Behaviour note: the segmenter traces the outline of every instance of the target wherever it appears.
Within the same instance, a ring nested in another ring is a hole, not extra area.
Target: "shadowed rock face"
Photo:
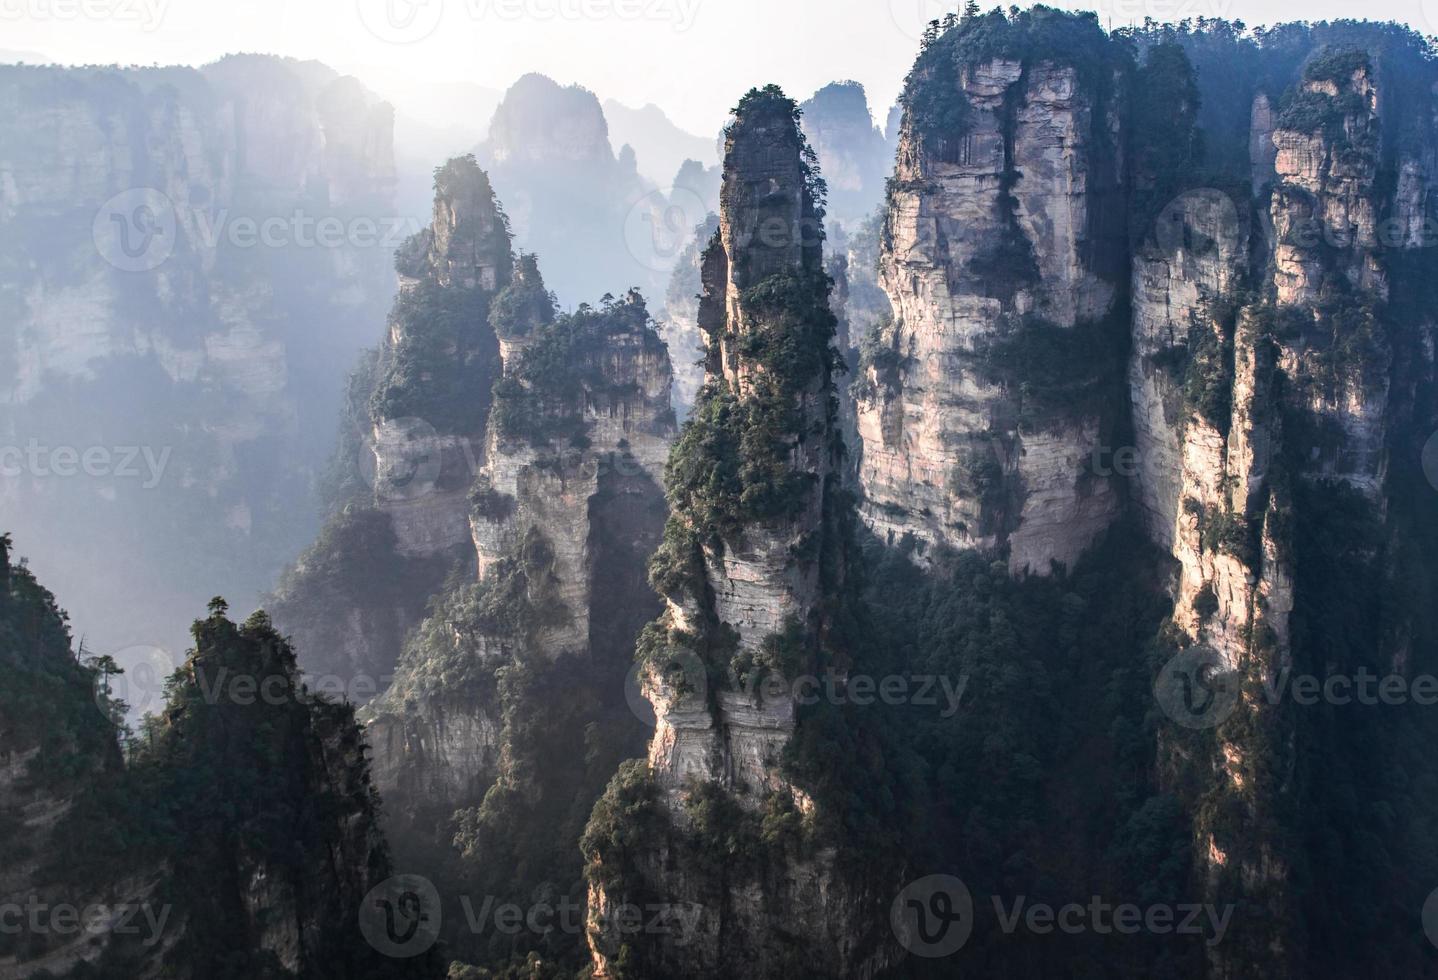
[[[1415,297],[1430,262],[1413,231],[1416,215],[1430,215],[1432,115],[1401,120],[1384,112],[1415,99],[1426,105],[1432,74],[1381,85],[1370,51],[1346,46],[1312,51],[1280,111],[1263,92],[1251,95],[1247,188],[1195,188],[1176,195],[1133,246],[1131,290],[1133,323],[1129,384],[1135,439],[1134,504],[1152,540],[1176,558],[1174,621],[1182,642],[1213,651],[1222,667],[1248,677],[1271,678],[1323,658],[1302,625],[1314,616],[1314,573],[1295,560],[1314,540],[1298,536],[1316,501],[1331,507],[1344,500],[1361,511],[1375,538],[1350,556],[1355,563],[1369,561],[1394,502],[1390,452],[1418,453],[1412,432],[1431,433],[1434,405],[1413,400],[1433,376],[1432,315]],[[1216,976],[1243,962],[1265,962],[1275,975],[1305,975],[1305,955],[1291,925],[1301,901],[1292,888],[1293,866],[1306,860],[1273,832],[1280,799],[1294,790],[1253,761],[1283,772],[1309,751],[1322,726],[1312,726],[1282,751],[1268,755],[1262,740],[1285,721],[1283,707],[1244,703],[1218,743],[1211,783],[1194,827],[1206,888],[1264,896],[1271,918],[1251,947],[1209,953]],[[1408,657],[1402,625],[1380,654],[1397,671]],[[1215,812],[1237,798],[1250,808],[1248,820],[1225,823]],[[1380,51],[1384,43],[1376,33],[1365,40]]]
[[[1190,636],[1211,645],[1236,667],[1254,654],[1255,630],[1284,650],[1293,605],[1291,568],[1277,556],[1287,549],[1275,521],[1289,509],[1286,456],[1299,459],[1302,477],[1346,483],[1381,506],[1391,414],[1399,410],[1390,387],[1392,336],[1375,328],[1374,319],[1389,301],[1388,264],[1415,246],[1403,216],[1422,212],[1429,178],[1422,158],[1401,152],[1397,170],[1410,176],[1385,194],[1374,181],[1381,151],[1379,96],[1365,57],[1335,78],[1304,78],[1299,90],[1329,112],[1327,120],[1273,115],[1264,96],[1254,97],[1251,140],[1255,176],[1273,189],[1253,222],[1230,195],[1210,189],[1181,194],[1159,217],[1159,234],[1139,244],[1133,266],[1134,351],[1129,374],[1137,444],[1136,500],[1152,538],[1181,561],[1176,619]],[[1382,243],[1376,214],[1398,215]],[[1186,379],[1165,366],[1176,357],[1188,362]],[[1316,439],[1307,453],[1294,440]]]
[[[8,977],[67,975],[73,969],[99,976],[199,976],[225,969],[285,976],[311,976],[335,969],[349,975],[430,976],[438,967],[426,957],[402,966],[384,960],[361,936],[362,900],[390,874],[388,848],[380,831],[364,742],[350,707],[302,692],[293,653],[260,613],[239,627],[217,606],[194,627],[195,648],[167,687],[167,700],[122,761],[115,723],[122,709],[110,700],[128,691],[113,665],[77,663],[62,613],[26,568],[10,566],[8,535],[0,538],[0,662],[8,680],[0,696],[0,844],[11,857],[0,872],[0,901],[13,908],[113,909],[115,913],[71,928],[58,918],[8,931],[0,945],[0,970]],[[226,679],[244,678],[266,696],[230,697]]]
[[[510,288],[496,300],[493,322],[504,351],[503,375],[488,426],[483,466],[467,493],[467,527],[478,581],[460,583],[438,597],[429,617],[411,635],[397,666],[395,684],[365,712],[375,753],[376,784],[391,802],[390,816],[408,851],[448,851],[453,833],[447,822],[456,810],[479,807],[493,787],[533,778],[537,796],[558,798],[577,791],[570,772],[517,771],[513,712],[540,709],[506,702],[504,671],[574,665],[566,698],[628,715],[626,706],[615,703],[633,635],[658,602],[632,585],[657,539],[665,511],[659,481],[674,425],[668,356],[639,294],[557,318],[532,256],[523,256]],[[546,718],[524,718],[522,724],[546,731]],[[584,739],[583,725],[562,737]]]

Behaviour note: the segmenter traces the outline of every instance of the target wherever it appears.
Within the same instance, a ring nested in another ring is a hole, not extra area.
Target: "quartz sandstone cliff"
[[[493,299],[509,282],[514,261],[507,224],[486,176],[469,156],[452,160],[437,171],[431,225],[405,242],[395,256],[400,286],[380,349],[364,356],[351,380],[345,431],[333,465],[340,474],[332,512],[320,536],[281,581],[269,605],[277,622],[294,637],[307,673],[340,685],[353,700],[362,703],[389,687],[405,636],[419,621],[452,564],[467,562],[471,547],[468,492],[483,457],[491,387],[499,371],[499,346],[488,320]]]
[[[1121,323],[1123,276],[1121,137],[1117,96],[1107,65],[1085,73],[1063,62],[983,58],[948,69],[922,57],[906,87],[906,111],[883,236],[880,281],[893,305],[893,322],[879,333],[859,370],[858,428],[863,441],[860,471],[864,518],[879,535],[894,541],[909,533],[924,544],[1007,549],[1011,570],[1047,573],[1053,561],[1070,564],[1114,521],[1119,507],[1116,489],[1084,465],[1113,436],[1113,408],[1081,396]],[[1076,354],[1058,376],[1037,373],[1043,359],[1015,355],[1031,344],[1049,348],[1082,331],[1061,348]],[[930,120],[920,106],[933,101],[966,106],[962,124]],[[1077,390],[1077,396],[1044,403],[1064,389]]]
[[[795,105],[773,87],[747,94],[727,132],[719,227],[703,258],[699,318],[707,346],[705,385],[668,465],[667,486],[673,513],[651,575],[666,596],[667,610],[640,641],[643,688],[657,719],[647,759],[625,767],[597,808],[584,844],[590,861],[589,935],[596,976],[612,976],[617,963],[692,976],[762,977],[795,967],[800,947],[805,968],[823,975],[852,975],[872,968],[879,944],[864,911],[864,893],[838,869],[832,847],[776,847],[748,862],[717,866],[704,856],[704,811],[739,835],[763,813],[809,815],[817,804],[785,771],[781,758],[796,729],[795,703],[784,682],[833,656],[825,599],[842,594],[848,527],[839,519],[841,459],[834,377],[838,362],[822,257],[822,213],[813,163],[798,129]],[[657,897],[668,910],[685,909],[698,917],[691,936],[626,936],[614,926],[613,907],[641,896]],[[611,829],[612,807],[632,793],[640,793],[652,823],[638,839]]]
[[[291,553],[295,530],[309,522],[311,485],[324,453],[308,437],[332,424],[339,389],[330,367],[362,348],[364,324],[381,313],[393,280],[385,266],[394,243],[392,110],[355,81],[316,63],[244,54],[197,69],[0,68],[0,287],[0,393],[7,439],[86,445],[145,445],[167,460],[154,486],[122,478],[69,483],[6,479],[0,493],[12,521],[37,527],[41,571],[85,613],[91,643],[108,648],[143,642],[182,650],[188,611],[218,589],[248,595],[263,588]],[[126,546],[98,549],[84,570],[45,567],[49,556],[85,549],[118,524],[134,529]],[[372,231],[367,241],[347,234],[337,247],[314,247],[319,220]],[[109,584],[138,573],[153,584],[147,595],[118,603]],[[206,542],[204,563],[161,545],[177,531]],[[210,592],[197,591],[202,567]]]
[[[497,322],[505,372],[489,427],[484,464],[467,496],[467,524],[477,570],[477,595],[501,598],[523,577],[520,614],[464,616],[452,608],[441,608],[419,631],[399,665],[395,687],[373,707],[369,733],[375,748],[377,784],[400,799],[435,806],[476,802],[494,776],[501,747],[499,702],[436,676],[438,670],[452,670],[456,677],[489,672],[513,659],[588,658],[591,648],[591,618],[608,603],[626,599],[609,591],[618,585],[595,578],[596,562],[603,560],[599,532],[633,536],[637,562],[655,546],[663,511],[658,479],[673,429],[668,356],[640,296],[632,295],[554,322],[552,307],[531,322]],[[532,260],[516,280],[516,289],[544,289]],[[605,627],[615,626],[606,609]]]

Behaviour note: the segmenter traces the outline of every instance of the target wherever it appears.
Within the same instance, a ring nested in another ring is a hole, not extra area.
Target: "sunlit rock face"
[[[1314,615],[1314,573],[1298,564],[1303,547],[1312,547],[1314,506],[1349,508],[1375,536],[1351,555],[1353,562],[1370,561],[1404,483],[1393,480],[1394,451],[1419,456],[1417,445],[1433,431],[1434,405],[1422,394],[1433,375],[1433,316],[1423,296],[1432,242],[1417,229],[1432,226],[1432,112],[1399,117],[1393,106],[1429,104],[1431,72],[1408,77],[1375,69],[1375,47],[1318,47],[1297,65],[1293,88],[1280,104],[1262,92],[1250,96],[1247,183],[1183,190],[1132,245],[1133,342],[1128,373],[1136,451],[1132,486],[1139,517],[1153,542],[1177,559],[1172,585],[1176,647],[1213,651],[1218,667],[1268,684],[1288,670],[1326,671],[1321,644],[1302,634],[1305,621]],[[1236,963],[1271,958],[1275,975],[1303,975],[1304,951],[1285,921],[1301,902],[1292,886],[1297,856],[1274,830],[1288,771],[1317,727],[1269,756],[1263,742],[1292,720],[1285,704],[1246,697],[1220,732],[1194,834],[1204,887],[1264,895],[1273,923],[1260,931],[1262,948],[1209,952],[1213,976],[1230,975]],[[1401,626],[1379,656],[1400,671],[1408,655]],[[1228,823],[1215,815],[1240,799],[1247,808],[1245,819]]]
[[[1006,548],[1012,570],[1047,573],[1053,561],[1070,565],[1115,518],[1119,502],[1112,486],[1085,464],[1113,432],[1115,411],[1095,389],[1109,379],[1112,341],[1126,327],[1116,317],[1125,277],[1119,95],[1103,64],[1086,73],[1050,62],[986,59],[952,68],[922,57],[909,82],[906,113],[882,239],[879,279],[893,306],[893,321],[869,343],[856,385],[863,517],[880,536],[896,541],[910,533],[923,544]],[[1033,345],[1059,350],[1057,365],[1024,355]],[[914,107],[955,106],[950,116]]]
[[[1427,171],[1422,155],[1399,154],[1397,185],[1383,192],[1375,179],[1381,148],[1380,98],[1365,55],[1356,54],[1332,77],[1307,69],[1298,89],[1307,97],[1308,112],[1274,113],[1263,96],[1254,98],[1250,139],[1254,191],[1272,189],[1253,221],[1230,193],[1204,189],[1183,193],[1158,216],[1155,233],[1136,246],[1132,271],[1133,351],[1128,371],[1137,450],[1136,501],[1152,539],[1179,559],[1176,620],[1188,635],[1217,650],[1230,665],[1284,657],[1294,599],[1282,518],[1291,508],[1285,481],[1293,476],[1346,483],[1381,506],[1390,420],[1396,406],[1390,387],[1391,335],[1376,326],[1379,313],[1389,302],[1389,266],[1417,245],[1415,215],[1426,213]],[[1300,459],[1298,475],[1281,461]]]

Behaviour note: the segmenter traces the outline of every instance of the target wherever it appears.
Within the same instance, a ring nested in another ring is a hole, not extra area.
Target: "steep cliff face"
[[[10,537],[0,535],[0,664],[6,675],[0,695],[0,841],[9,856],[0,874],[0,901],[8,907],[69,902],[79,907],[104,902],[143,904],[154,891],[154,875],[138,875],[128,881],[70,877],[56,871],[56,857],[72,845],[64,833],[70,814],[103,808],[104,788],[124,769],[112,724],[94,704],[95,677],[75,659],[66,622],[51,597],[21,562],[12,563]],[[0,970],[7,976],[27,976],[45,969],[61,974],[78,962],[97,959],[111,943],[110,927],[87,932],[27,931],[17,934],[9,928],[0,940]],[[103,818],[97,828],[108,832],[115,821]]]
[[[615,626],[604,606],[618,598],[594,572],[609,557],[599,534],[635,537],[635,548],[655,545],[663,511],[658,478],[673,430],[668,357],[638,293],[555,320],[553,305],[531,256],[525,256],[513,286],[498,300],[494,324],[504,349],[504,377],[497,386],[484,465],[468,495],[468,523],[478,570],[478,583],[462,585],[414,637],[401,660],[395,688],[373,708],[371,728],[379,786],[399,799],[448,810],[478,801],[495,777],[500,752],[503,702],[492,685],[494,672],[509,663],[589,658],[592,644],[609,645],[611,636],[595,637],[592,621],[598,615],[609,629]],[[480,687],[456,687],[458,677],[480,678]],[[432,683],[451,670],[454,680]]]
[[[183,973],[197,974],[224,964],[243,963],[284,976],[309,976],[335,970],[360,971],[393,968],[382,950],[361,932],[371,912],[363,907],[366,897],[391,874],[388,847],[378,827],[378,799],[371,784],[365,744],[351,706],[310,695],[302,689],[293,651],[260,612],[239,626],[226,618],[223,603],[212,603],[210,616],[194,624],[195,652],[179,671],[163,719],[148,727],[134,767],[155,781],[157,814],[174,828],[170,848],[185,858],[170,860],[162,894],[173,902],[182,927],[163,957]],[[414,976],[434,967],[423,959],[400,970]],[[277,772],[272,760],[286,760]]]
[[[510,87],[496,111],[486,141],[475,148],[476,156],[491,176],[510,216],[519,245],[542,256],[551,286],[568,307],[625,283],[658,294],[675,253],[670,252],[663,264],[655,264],[646,240],[651,232],[649,221],[664,221],[662,199],[638,173],[633,152],[613,144],[601,105],[595,94],[579,86],[562,86],[542,74],[527,74]],[[690,224],[704,217],[700,213],[689,215]]]
[[[466,494],[480,455],[490,401],[489,390],[497,374],[498,343],[489,320],[494,297],[510,283],[513,263],[508,226],[488,179],[470,156],[454,159],[436,173],[434,218],[429,230],[410,240],[396,257],[401,287],[376,367],[377,377],[369,408],[378,506],[390,515],[403,555],[430,555],[463,545],[468,539]]]
[[[488,180],[471,156],[453,159],[436,172],[432,224],[406,242],[395,257],[401,283],[380,349],[364,358],[352,378],[343,440],[335,459],[334,510],[320,536],[282,580],[270,605],[277,622],[296,639],[307,673],[339,681],[354,700],[362,702],[387,688],[407,632],[417,624],[453,563],[470,563],[469,489],[482,459],[492,384],[499,374],[500,346],[489,320],[494,300],[510,282],[513,264],[508,228]]]
[[[694,237],[679,255],[672,273],[666,295],[663,332],[669,348],[675,376],[674,398],[676,411],[681,420],[687,416],[694,405],[704,380],[703,352],[704,348],[703,333],[699,325],[699,305],[702,288],[701,269],[703,254],[718,228],[718,216],[711,213],[694,230]]]
[[[0,957],[6,976],[50,976],[74,970],[101,976],[198,976],[239,969],[255,975],[300,977],[387,970],[385,975],[420,976],[435,971],[427,957],[403,966],[389,962],[361,936],[364,897],[389,875],[388,849],[379,830],[363,741],[350,708],[302,691],[291,651],[261,613],[240,627],[227,620],[220,599],[195,627],[196,650],[172,680],[163,716],[150,719],[122,763],[115,722],[123,716],[123,675],[107,657],[78,663],[61,614],[25,568],[10,566],[7,537],[0,539],[0,628],[7,636],[7,684],[0,705],[0,840],[14,860],[0,877],[0,893],[8,907],[28,909],[18,933],[7,927]]]
[[[290,556],[296,536],[308,533],[313,503],[310,486],[325,452],[315,435],[329,427],[341,392],[330,366],[350,360],[363,344],[361,324],[380,314],[392,281],[385,263],[398,238],[393,207],[392,111],[357,83],[316,63],[238,55],[205,67],[119,70],[6,67],[0,75],[0,378],[4,437],[10,445],[135,447],[135,459],[155,462],[60,480],[44,465],[5,479],[0,492],[11,520],[37,529],[43,573],[68,595],[93,642],[110,650],[136,642],[182,649],[187,613],[217,588],[253,595]],[[109,584],[138,572],[153,585],[144,596],[120,601]],[[206,547],[192,551],[171,547],[177,531]],[[87,551],[95,552],[80,568],[57,558]]]
[[[448,898],[485,893],[505,901],[532,902],[542,892],[583,904],[578,838],[584,818],[623,754],[639,750],[642,727],[626,701],[624,677],[636,634],[659,604],[643,581],[644,560],[657,547],[665,513],[659,476],[673,434],[672,375],[665,346],[637,291],[559,316],[534,255],[524,254],[490,306],[490,323],[502,358],[479,471],[466,492],[466,572],[450,577],[405,643],[392,687],[364,711],[375,758],[376,784],[386,797],[388,823],[407,866],[425,873]],[[451,926],[454,956],[488,966],[531,953],[578,968],[583,937],[565,930],[497,939]],[[434,398],[464,398],[466,391],[438,389]],[[463,924],[462,909],[453,906],[451,923]]]
[[[770,976],[799,964],[821,975],[851,975],[872,968],[878,945],[859,890],[838,870],[833,849],[795,841],[760,843],[759,821],[808,819],[816,805],[780,761],[796,731],[795,703],[786,683],[839,657],[827,603],[841,597],[848,551],[839,476],[842,453],[833,378],[838,362],[822,256],[822,206],[813,159],[798,129],[796,105],[772,86],[744,97],[727,132],[719,227],[703,258],[699,322],[707,337],[706,382],[667,467],[667,488],[673,512],[650,574],[666,598],[666,612],[644,632],[639,651],[643,690],[657,718],[647,760],[626,765],[596,808],[585,838],[589,883],[589,937],[595,975],[684,973],[693,976]],[[668,914],[698,916],[683,934],[628,936],[612,915],[617,905],[654,898]],[[738,835],[745,860],[725,862],[718,834]]]
[[[1134,487],[1150,537],[1180,560],[1175,619],[1188,636],[1217,650],[1230,670],[1248,666],[1256,655],[1266,671],[1285,663],[1293,595],[1286,531],[1291,478],[1348,484],[1382,508],[1392,351],[1379,319],[1388,297],[1384,244],[1398,255],[1410,244],[1401,228],[1392,242],[1380,243],[1376,214],[1426,207],[1400,198],[1418,196],[1415,183],[1385,202],[1375,185],[1380,156],[1378,100],[1365,53],[1316,56],[1275,120],[1264,95],[1253,99],[1254,194],[1260,196],[1251,221],[1247,200],[1210,188],[1180,194],[1157,216],[1153,231],[1135,254],[1133,276],[1134,348],[1129,374],[1138,452]],[[1271,155],[1257,152],[1266,140],[1276,149]],[[1398,166],[1416,173],[1412,160]]]
[[[928,545],[1005,547],[1012,570],[1046,573],[1052,561],[1070,563],[1115,519],[1119,498],[1108,481],[1083,465],[1112,438],[1116,413],[1105,395],[1123,342],[1123,255],[1119,107],[1122,58],[1092,22],[1074,19],[1071,51],[1049,51],[1028,36],[1027,21],[997,19],[1005,41],[984,47],[971,19],[926,47],[907,83],[905,120],[884,230],[880,278],[894,308],[893,324],[874,337],[860,366],[858,416],[864,446],[860,472],[865,520],[882,536],[895,540],[909,533]]]
[[[1160,762],[1167,786],[1201,787],[1192,828],[1201,886],[1212,900],[1241,897],[1265,912],[1225,949],[1208,953],[1214,976],[1261,967],[1275,975],[1309,975],[1362,961],[1341,942],[1322,941],[1324,965],[1310,948],[1304,925],[1320,917],[1295,884],[1314,875],[1335,881],[1354,873],[1329,861],[1319,870],[1310,852],[1313,827],[1346,834],[1327,814],[1334,792],[1307,772],[1318,754],[1337,783],[1355,780],[1402,811],[1404,795],[1381,775],[1356,776],[1376,763],[1354,744],[1332,747],[1342,701],[1328,701],[1331,715],[1272,692],[1290,672],[1320,677],[1411,672],[1409,634],[1427,619],[1417,607],[1378,599],[1386,591],[1410,592],[1400,568],[1415,532],[1411,457],[1432,428],[1432,319],[1422,300],[1432,244],[1412,232],[1431,219],[1426,159],[1434,132],[1431,108],[1413,114],[1398,107],[1427,105],[1432,69],[1401,32],[1340,24],[1317,33],[1287,92],[1239,93],[1251,106],[1246,158],[1211,186],[1179,192],[1146,229],[1133,263],[1134,347],[1129,372],[1137,453],[1133,489],[1151,540],[1178,559],[1174,615],[1176,646],[1207,651],[1235,700],[1208,741],[1166,733]],[[1409,722],[1397,711],[1383,717],[1343,714],[1344,740],[1383,728],[1398,745]],[[1332,639],[1348,617],[1363,619],[1362,638]],[[1341,551],[1353,574],[1318,570]],[[1285,51],[1271,55],[1280,79]]]
[[[892,164],[892,150],[874,123],[863,86],[855,81],[832,83],[820,89],[800,107],[803,114],[802,127],[816,154],[827,188],[827,216],[829,223],[851,230],[872,214],[882,200],[884,183]]]

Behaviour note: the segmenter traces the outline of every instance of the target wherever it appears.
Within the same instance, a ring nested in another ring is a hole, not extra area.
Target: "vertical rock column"
[[[825,539],[824,516],[838,452],[831,340],[835,321],[827,305],[828,282],[823,271],[821,217],[811,186],[813,176],[788,100],[768,92],[747,100],[727,135],[719,228],[705,254],[699,319],[707,344],[706,385],[696,402],[694,425],[677,451],[669,483],[678,528],[665,545],[680,537],[698,574],[668,595],[667,628],[698,639],[697,659],[714,660],[710,654],[755,655],[793,622],[808,630],[819,598],[821,548],[837,544]],[[739,690],[715,690],[712,704],[701,704],[702,692],[679,693],[657,669],[647,676],[660,724],[649,758],[659,783],[675,793],[691,774],[751,799],[781,785],[774,763],[794,724],[792,702],[778,698],[765,703]],[[721,484],[684,480],[690,463],[728,478]]]
[[[1047,573],[1053,560],[1071,564],[1116,517],[1119,501],[1108,481],[1094,476],[1088,464],[1108,437],[1112,414],[1101,398],[1117,325],[1111,321],[1124,279],[1117,100],[1098,79],[1112,76],[1114,68],[1101,64],[1086,72],[1059,63],[996,59],[954,66],[934,56],[967,29],[960,25],[926,50],[910,79],[896,172],[891,187],[880,263],[882,284],[894,306],[894,322],[862,360],[857,388],[864,519],[877,533],[895,540],[912,533],[921,543],[1008,549],[1011,569]]]
[[[509,283],[513,264],[509,233],[488,178],[471,157],[451,159],[436,175],[432,226],[406,242],[396,255],[401,289],[389,322],[389,336],[380,356],[380,394],[394,393],[371,409],[371,447],[374,455],[377,506],[391,517],[401,554],[415,556],[439,554],[468,541],[466,493],[477,465],[489,399],[487,387],[498,354],[487,320],[492,297]],[[459,392],[441,392],[446,381],[477,389],[465,394],[467,405],[457,405]]]
[[[485,463],[464,497],[479,582],[461,584],[411,636],[391,690],[372,707],[369,733],[375,748],[376,784],[398,801],[395,808],[476,805],[492,777],[501,746],[501,707],[491,687],[430,683],[430,676],[442,669],[463,677],[490,676],[502,663],[554,661],[562,656],[587,657],[591,651],[591,617],[599,604],[626,599],[606,595],[595,579],[596,500],[609,493],[630,494],[638,511],[662,510],[658,481],[673,432],[672,376],[666,350],[638,293],[557,319],[533,256],[521,256],[510,285],[495,298],[492,321],[505,353],[504,377],[497,385],[486,438]],[[604,529],[643,538],[649,531],[642,526]],[[657,535],[657,516],[648,548]]]
[[[647,759],[624,768],[596,807],[585,842],[590,888],[589,936],[596,977],[625,974],[760,978],[806,969],[821,975],[867,975],[885,947],[874,931],[884,924],[861,899],[863,888],[838,870],[833,848],[761,841],[758,827],[766,815],[790,814],[798,824],[822,805],[791,780],[782,757],[796,730],[795,704],[787,680],[831,666],[843,669],[842,641],[832,635],[825,602],[842,600],[848,524],[843,520],[833,340],[835,325],[823,263],[819,184],[791,101],[774,87],[745,96],[727,133],[719,229],[705,254],[699,322],[706,335],[706,380],[665,475],[672,514],[650,574],[668,608],[640,639],[641,677],[658,721]],[[625,901],[652,900],[694,919],[684,934],[626,936],[610,913]],[[709,837],[714,819],[744,843],[745,862],[714,862]]]

